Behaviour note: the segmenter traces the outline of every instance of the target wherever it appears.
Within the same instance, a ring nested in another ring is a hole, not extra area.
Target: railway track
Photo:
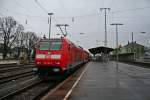
[[[38,100],[43,96],[49,91],[52,89],[53,89],[60,83],[67,78],[66,76],[63,80],[59,81],[57,81],[51,80],[46,82],[38,78],[38,76],[33,76],[35,77],[31,78],[30,77],[25,79],[21,79],[21,78],[12,82],[13,83],[12,86],[8,84],[7,86],[3,87],[1,87],[3,85],[0,85],[0,96],[0,100]],[[72,73],[72,74],[78,70],[75,71],[75,69]],[[20,77],[22,77],[21,75]],[[11,82],[10,83],[11,85]]]
[[[0,84],[1,84],[14,80],[25,77],[30,76],[35,74],[31,71],[23,73],[13,75],[6,77],[4,77],[0,78]]]
[[[8,88],[4,87],[6,88],[1,88],[0,93],[0,100],[3,100],[10,99],[10,97],[11,97],[26,90],[31,88],[43,82],[42,81],[42,80],[37,77],[34,77],[34,78],[26,80],[22,81],[24,82],[19,82],[11,86],[6,87]]]
[[[29,68],[33,68],[35,66],[31,65],[30,66],[28,65],[29,66],[25,65],[23,66],[11,67],[6,68],[2,68],[0,69],[0,73],[9,72],[17,70],[20,70]]]
[[[19,65],[15,63],[11,63],[13,64],[0,64],[0,69],[7,68],[16,67],[29,66],[33,66],[34,64],[35,63],[23,64],[19,64]]]
[[[0,84],[2,79],[3,81],[4,77],[5,79],[8,78],[16,76],[15,77],[18,75],[19,78],[21,75],[21,74],[25,74],[30,72],[31,73],[33,68],[36,66],[29,64],[27,65],[11,65],[10,67],[10,64],[7,68],[6,66],[2,68],[0,66]]]
[[[51,89],[55,87],[58,83],[59,82],[42,82],[38,84],[33,86],[30,88],[25,90],[18,93],[17,94],[17,95],[10,96],[12,97],[10,99],[8,98],[7,100],[35,100],[39,99],[46,93]]]
[[[32,68],[34,68],[34,66],[30,64],[31,65],[20,65],[13,64],[9,65],[6,65],[0,66],[0,100],[31,100],[36,99],[43,95],[51,89],[55,87],[59,82],[44,82],[35,75],[33,71],[32,73]]]
[[[44,95],[51,89],[52,89],[61,82],[59,81],[51,81],[53,82],[47,81],[43,81],[37,77],[35,77],[33,78],[28,80],[24,82],[17,82],[17,84],[12,86],[1,88],[0,89],[0,100],[35,100],[40,98]]]
[[[12,67],[16,66],[20,66],[22,65],[12,64],[0,64],[0,70],[1,68]]]
[[[28,69],[17,70],[8,72],[0,73],[0,80],[4,78],[6,78],[19,75],[25,73],[33,71],[32,70],[32,68],[26,68]]]

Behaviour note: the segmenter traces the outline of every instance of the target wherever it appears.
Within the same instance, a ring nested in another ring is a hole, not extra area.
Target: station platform
[[[150,100],[150,69],[144,68],[139,67],[122,63],[119,63],[119,69],[117,72],[116,67],[116,63],[114,62],[105,63],[95,62],[91,62],[87,65],[87,69],[83,75],[83,76],[79,82],[77,84],[69,96],[67,100]]]

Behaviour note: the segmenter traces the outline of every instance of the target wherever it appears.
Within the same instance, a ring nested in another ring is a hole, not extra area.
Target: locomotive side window
[[[61,44],[63,43],[59,42],[51,42],[51,48],[49,49],[54,50],[60,50],[61,48]]]

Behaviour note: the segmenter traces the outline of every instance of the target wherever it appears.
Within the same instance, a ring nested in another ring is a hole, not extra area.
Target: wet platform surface
[[[87,71],[86,71],[81,79],[69,97],[69,100],[150,100],[150,69],[143,68],[135,66],[122,63],[119,63],[119,69],[120,70],[116,71],[116,66],[115,62],[110,62],[107,64],[102,63],[98,62],[90,62],[87,67],[88,67]]]

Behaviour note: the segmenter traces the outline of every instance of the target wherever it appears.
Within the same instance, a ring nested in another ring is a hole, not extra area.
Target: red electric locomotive
[[[63,37],[62,38],[48,39],[44,39],[40,40],[40,41],[36,49],[36,54],[35,61],[38,71],[39,74],[42,75],[46,76],[50,75],[61,74],[61,75],[66,73],[75,68],[79,65],[87,62],[89,58],[89,53],[85,51],[85,50],[80,47],[78,47],[71,42],[67,39]]]

